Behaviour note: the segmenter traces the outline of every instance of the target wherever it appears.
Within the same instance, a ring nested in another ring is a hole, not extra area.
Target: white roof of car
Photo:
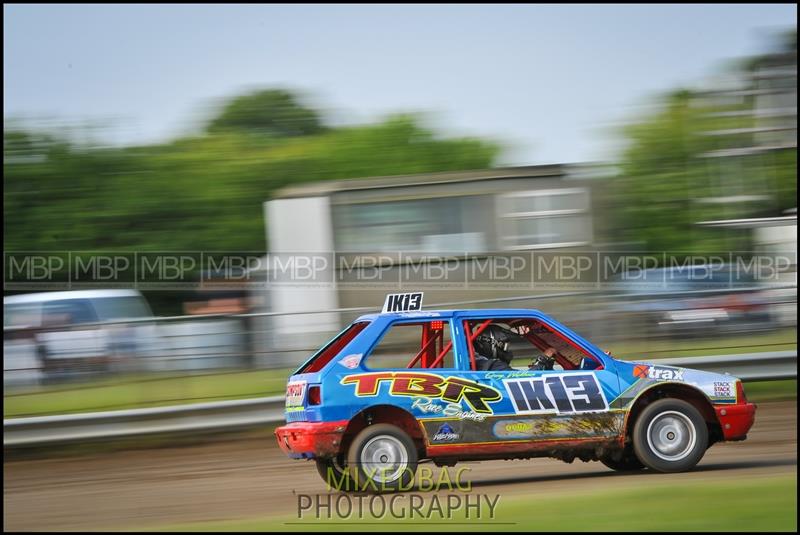
[[[120,297],[143,297],[139,291],[126,289],[107,289],[105,290],[84,290],[53,292],[44,292],[16,295],[4,297],[4,304],[40,303],[50,301],[76,299],[90,299]]]

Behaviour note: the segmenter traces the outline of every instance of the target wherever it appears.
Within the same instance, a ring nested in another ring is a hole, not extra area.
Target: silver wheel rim
[[[361,450],[360,458],[361,466],[369,477],[379,482],[390,483],[401,477],[408,465],[408,455],[404,446],[398,439],[387,435],[382,435],[370,439]]]
[[[666,411],[657,415],[649,424],[647,430],[647,439],[650,449],[657,457],[670,462],[679,461],[687,457],[693,450],[696,443],[696,434],[694,425],[688,417],[682,413],[675,411]]]

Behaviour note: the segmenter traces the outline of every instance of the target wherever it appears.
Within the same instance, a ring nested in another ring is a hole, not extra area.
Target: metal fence
[[[165,317],[42,328],[4,328],[4,384],[7,395],[44,388],[81,388],[81,383],[99,378],[110,379],[118,383],[142,381],[146,378],[293,367],[299,364],[335,333],[329,330],[313,329],[315,317],[335,315],[341,327],[363,313],[379,311],[374,306],[286,313],[274,312],[244,314]],[[541,309],[617,356],[652,357],[701,353],[761,352],[795,343],[797,338],[772,341],[767,333],[796,329],[796,286],[752,288],[717,290],[699,290],[678,294],[643,294],[596,292],[567,292],[484,299],[461,300],[427,304],[425,309],[505,307]],[[309,323],[306,331],[287,338],[280,330],[280,322],[295,316],[298,324]]]
[[[83,414],[4,419],[4,447],[21,447],[100,439],[109,439],[165,433],[186,433],[199,431],[232,430],[284,422],[284,396],[274,396],[251,399],[142,409],[113,411]],[[723,355],[708,357],[692,357],[659,361],[666,364],[731,374],[746,381],[759,380],[797,379],[797,351],[786,351],[749,355]]]

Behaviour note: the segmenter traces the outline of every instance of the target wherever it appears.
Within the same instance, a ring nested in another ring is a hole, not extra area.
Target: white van
[[[9,296],[4,298],[4,327],[41,327],[51,325],[65,325],[142,318],[152,318],[153,314],[147,302],[141,293],[135,290],[117,290],[88,290],[35,293]]]
[[[83,290],[78,291],[48,292],[8,296],[4,298],[4,385],[35,384],[67,374],[138,368],[135,357],[146,356],[157,342],[154,325],[121,323],[103,327],[88,324],[154,317],[143,294],[135,290]]]

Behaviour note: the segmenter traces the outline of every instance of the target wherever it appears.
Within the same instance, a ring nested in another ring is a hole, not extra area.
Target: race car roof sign
[[[395,312],[420,311],[422,306],[423,292],[415,292],[413,293],[387,294],[382,313]]]

